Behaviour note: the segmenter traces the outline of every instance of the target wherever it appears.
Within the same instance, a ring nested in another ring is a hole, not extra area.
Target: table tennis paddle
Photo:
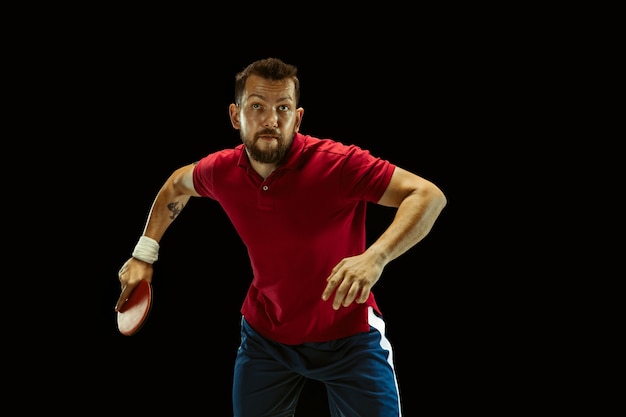
[[[151,284],[143,279],[133,290],[128,298],[117,313],[117,322],[118,328],[121,334],[128,336],[135,334],[142,326],[149,314],[152,305],[153,293]]]

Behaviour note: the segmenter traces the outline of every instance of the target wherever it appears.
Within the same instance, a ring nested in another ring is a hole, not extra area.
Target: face
[[[265,164],[277,164],[281,161],[292,145],[294,136],[299,128],[303,112],[302,108],[296,109],[294,84],[292,80],[283,80],[277,81],[267,80],[257,76],[252,76],[247,79],[245,91],[242,101],[239,105],[231,104],[229,109],[232,124],[234,128],[239,130],[242,141],[245,146],[250,157],[257,162]]]

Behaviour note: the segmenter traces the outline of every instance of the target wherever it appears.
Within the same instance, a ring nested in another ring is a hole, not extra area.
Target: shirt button
[[[265,191],[267,191],[269,188],[266,184],[262,189]]]

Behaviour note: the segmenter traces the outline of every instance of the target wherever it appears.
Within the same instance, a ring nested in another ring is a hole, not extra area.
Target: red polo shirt
[[[328,139],[320,139],[298,133],[284,163],[265,180],[252,169],[243,145],[209,154],[199,161],[194,171],[194,184],[197,192],[220,203],[247,248],[254,276],[240,311],[252,327],[266,337],[281,343],[294,345],[306,342],[323,342],[369,331],[367,307],[372,306],[379,312],[372,292],[366,304],[356,304],[334,311],[331,298],[324,302],[321,296],[332,268],[343,258],[362,253],[366,247],[366,204],[378,202],[390,181],[395,166],[387,161],[373,156],[367,151],[353,145],[348,146]]]

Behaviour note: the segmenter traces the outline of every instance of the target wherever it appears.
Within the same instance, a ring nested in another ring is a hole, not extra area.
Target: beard
[[[260,163],[271,164],[277,164],[284,158],[292,145],[295,132],[292,132],[287,139],[281,134],[277,135],[277,146],[272,149],[262,149],[258,146],[259,136],[266,135],[276,135],[276,132],[272,130],[264,130],[257,133],[252,140],[247,140],[242,136],[242,140],[251,158]]]

